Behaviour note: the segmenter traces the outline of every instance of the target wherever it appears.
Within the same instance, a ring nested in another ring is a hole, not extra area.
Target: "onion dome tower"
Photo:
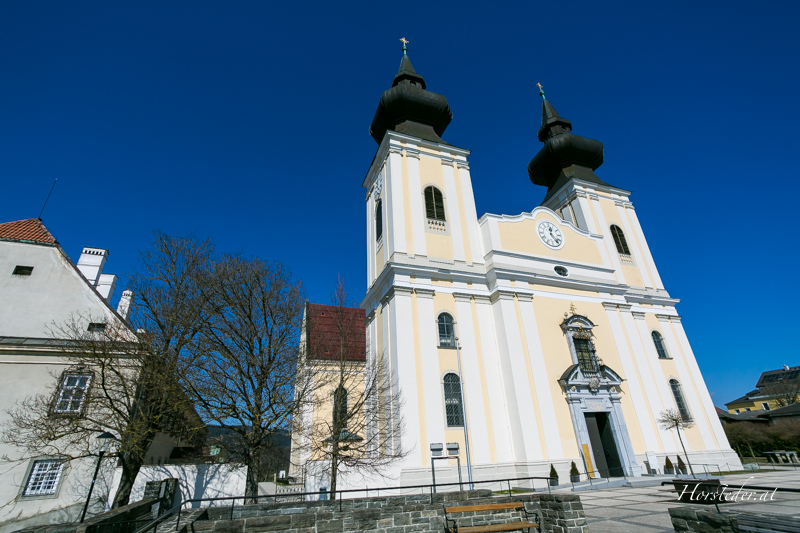
[[[371,135],[380,146],[386,132],[390,130],[438,143],[444,143],[441,136],[451,121],[453,116],[446,98],[442,95],[425,90],[426,84],[422,76],[416,73],[407,54],[406,42],[403,43],[403,55],[398,73],[395,75],[392,87],[383,93],[369,130]]]
[[[538,139],[545,144],[527,166],[530,179],[534,184],[548,187],[548,191],[542,203],[543,204],[571,179],[577,179],[606,186],[610,186],[593,173],[603,162],[603,144],[599,141],[579,136],[571,133],[572,126],[570,121],[561,117],[545,97],[543,89],[540,84],[540,94],[542,98],[542,124],[538,132]]]

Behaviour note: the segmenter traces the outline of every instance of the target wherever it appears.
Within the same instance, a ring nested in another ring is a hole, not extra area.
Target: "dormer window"
[[[30,276],[32,273],[34,267],[28,266],[17,265],[14,269],[12,275],[25,276]]]
[[[88,327],[88,331],[91,332],[102,332],[106,329],[106,324],[104,323],[90,323]]]

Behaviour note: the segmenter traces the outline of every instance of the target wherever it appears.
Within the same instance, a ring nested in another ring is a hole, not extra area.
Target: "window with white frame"
[[[652,339],[658,355],[658,358],[663,359],[668,359],[669,357],[664,344],[662,335],[657,331],[653,331],[651,334]]]
[[[671,389],[675,402],[680,414],[684,420],[691,420],[692,418],[682,392],[680,383],[675,379],[671,379],[669,382]]]
[[[772,410],[771,409],[768,402],[762,402],[762,406],[763,410],[768,411]]]
[[[87,373],[63,373],[61,383],[53,410],[53,412],[61,414],[76,414],[80,413],[83,407],[88,390],[91,383],[92,375]]]
[[[445,407],[447,427],[461,427],[464,423],[464,418],[461,391],[460,379],[455,373],[449,373],[444,376],[443,384],[444,388]]]
[[[440,347],[455,347],[456,345],[454,330],[454,322],[452,316],[447,313],[441,313],[438,318],[439,344]]]
[[[59,459],[50,459],[46,460],[38,460],[34,462],[24,489],[23,496],[40,496],[56,494],[63,471],[65,462]]]

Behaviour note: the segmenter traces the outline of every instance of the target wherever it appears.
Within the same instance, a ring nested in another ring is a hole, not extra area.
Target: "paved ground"
[[[590,533],[657,532],[674,532],[667,509],[686,505],[677,501],[677,493],[664,491],[667,487],[625,487],[579,492],[585,511]],[[800,471],[789,472],[763,472],[751,474],[725,476],[721,481],[732,489],[739,488],[742,484],[775,487],[800,488]],[[768,502],[738,502],[721,505],[720,509],[739,509],[749,511],[782,514],[796,514],[800,508],[800,493],[776,493],[773,500]]]

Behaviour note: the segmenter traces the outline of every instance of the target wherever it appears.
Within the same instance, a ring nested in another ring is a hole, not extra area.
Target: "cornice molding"
[[[633,311],[630,313],[633,315],[634,319],[643,320],[645,319],[645,312]]]
[[[453,158],[445,156],[440,156],[441,161],[443,165],[452,166],[450,167],[454,166],[455,161]]]
[[[469,170],[469,164],[467,161],[457,160],[456,163],[458,169],[464,169]]]
[[[465,302],[469,303],[471,300],[472,295],[467,293],[452,292],[453,296],[456,302]]]
[[[616,302],[601,302],[604,308],[608,311],[613,311],[617,310],[619,304]]]
[[[405,149],[405,153],[407,157],[409,157],[419,159],[420,157],[420,150],[419,150],[415,148],[406,147]]]
[[[413,288],[414,292],[417,296],[417,298],[423,298],[432,299],[434,296],[436,291],[435,290],[420,288]]]

